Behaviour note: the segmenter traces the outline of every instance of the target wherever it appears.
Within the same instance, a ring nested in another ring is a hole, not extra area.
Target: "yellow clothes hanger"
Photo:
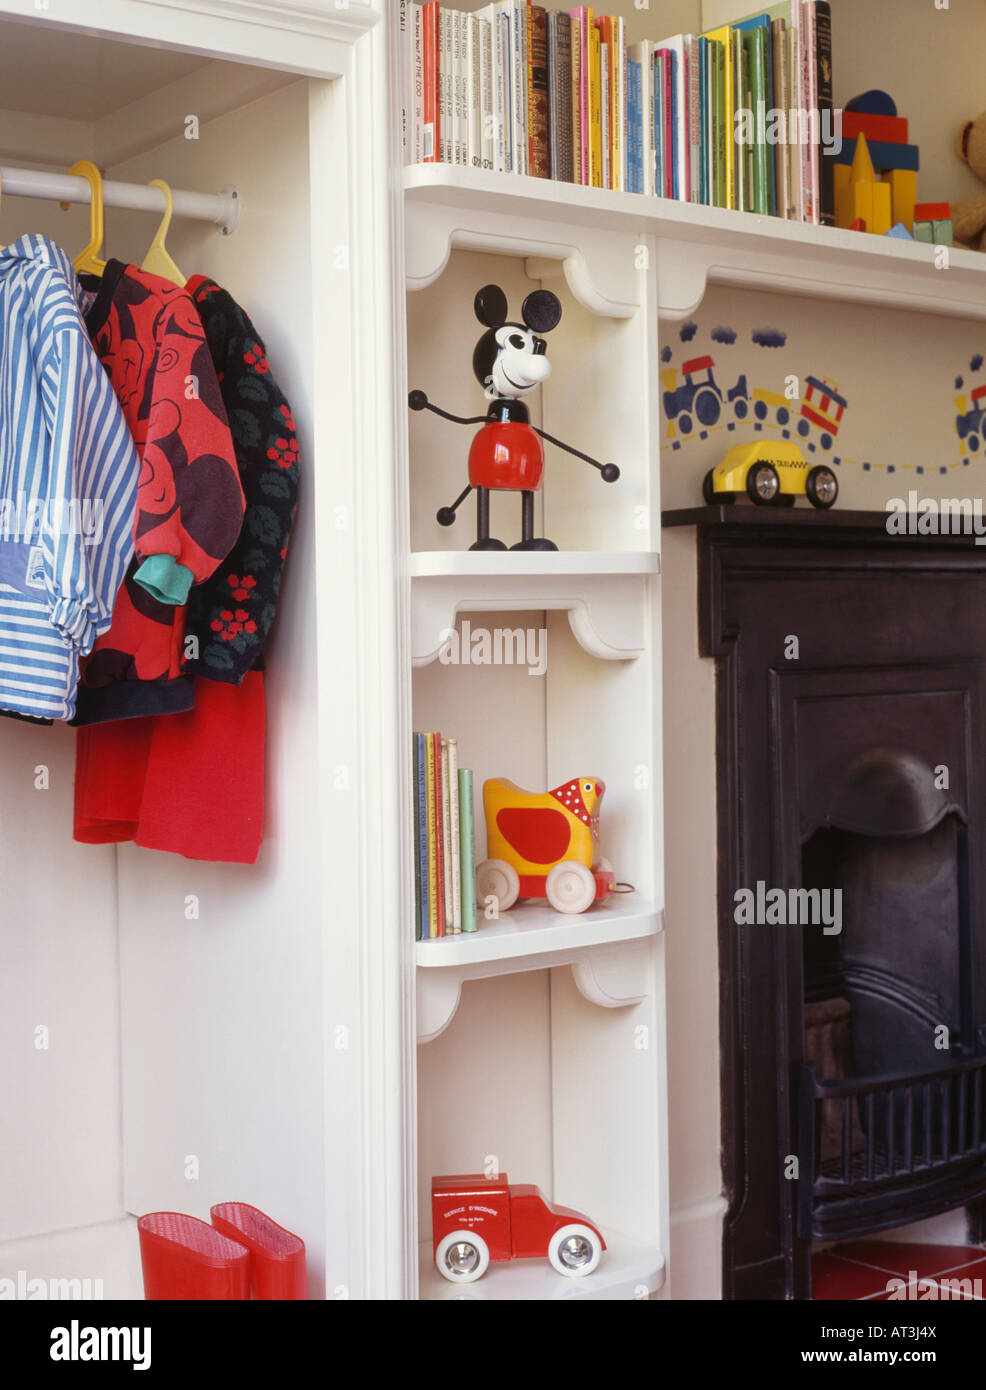
[[[87,245],[73,260],[73,266],[78,273],[87,272],[101,276],[106,267],[106,261],[99,259],[99,253],[102,247],[104,236],[102,178],[100,172],[92,161],[84,159],[76,162],[68,172],[73,176],[80,175],[89,182],[91,193],[90,239]],[[62,202],[61,208],[66,211],[69,205]]]
[[[161,189],[165,197],[165,213],[141,266],[141,270],[163,277],[183,288],[186,283],[186,278],[168,252],[165,243],[173,212],[173,200],[170,186],[161,178],[150,181],[149,186]]]

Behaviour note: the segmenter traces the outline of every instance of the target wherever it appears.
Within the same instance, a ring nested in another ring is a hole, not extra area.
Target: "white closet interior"
[[[167,245],[183,272],[210,275],[245,308],[265,341],[272,369],[294,409],[301,446],[302,494],[268,657],[268,802],[264,845],[256,866],[212,865],[124,846],[88,847],[71,839],[75,731],[0,720],[0,867],[2,931],[0,990],[0,1094],[6,1136],[0,1151],[0,1273],[104,1277],[104,1297],[142,1296],[132,1213],[171,1208],[207,1218],[210,1202],[247,1199],[307,1240],[312,1295],[357,1284],[342,1223],[330,1221],[336,1161],[326,1144],[323,970],[326,966],[322,890],[317,602],[332,604],[330,572],[320,590],[314,544],[318,470],[332,471],[332,454],[316,454],[313,260],[346,240],[345,231],[314,249],[310,200],[310,121],[332,101],[329,83],[263,67],[0,18],[0,146],[0,165],[65,172],[76,159],[93,158],[107,179],[139,183],[162,177],[175,188],[212,194],[234,185],[244,210],[234,234],[175,215]],[[74,255],[88,239],[89,210],[5,193],[0,204],[0,245],[28,231],[45,233]],[[104,256],[140,263],[158,222],[156,214],[107,208]],[[324,690],[322,716],[339,719]],[[326,1270],[328,1225],[337,1235]],[[193,116],[198,139],[185,138]]]

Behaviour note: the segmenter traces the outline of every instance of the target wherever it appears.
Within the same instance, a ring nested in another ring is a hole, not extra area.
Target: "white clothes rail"
[[[91,203],[91,191],[88,181],[81,176],[60,175],[44,171],[0,166],[0,192],[4,196],[18,196],[63,202],[86,204]],[[235,188],[229,186],[214,195],[172,190],[174,215],[216,223],[226,236],[231,234],[239,221],[240,201]],[[103,181],[103,206],[164,214],[165,198],[162,190],[145,185],[110,181]]]

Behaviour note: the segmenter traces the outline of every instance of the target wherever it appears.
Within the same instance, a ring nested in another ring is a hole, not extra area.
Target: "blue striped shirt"
[[[135,548],[132,536],[140,463],[115,393],[89,341],[80,312],[82,291],[68,255],[46,237],[28,233],[0,252],[0,709],[66,721],[74,715],[79,662],[110,624],[114,601]]]

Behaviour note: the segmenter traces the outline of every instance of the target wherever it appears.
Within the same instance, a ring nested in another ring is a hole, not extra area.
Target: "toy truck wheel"
[[[707,505],[729,505],[735,503],[735,495],[730,492],[716,492],[714,486],[714,470],[709,470],[703,480],[702,488],[703,498]]]
[[[545,892],[549,903],[557,911],[569,914],[583,913],[596,899],[596,885],[594,875],[585,865],[575,861],[566,861],[554,866],[547,876]]]
[[[599,1264],[602,1256],[602,1248],[597,1234],[587,1225],[575,1223],[564,1226],[556,1231],[551,1239],[548,1250],[548,1258],[555,1271],[567,1277],[582,1277],[593,1272]]]
[[[515,868],[507,862],[495,859],[480,862],[476,871],[476,889],[478,906],[485,906],[488,897],[493,896],[497,899],[498,909],[501,913],[509,910],[518,899],[520,887],[519,876]]]
[[[779,474],[771,464],[761,462],[753,465],[749,470],[746,480],[746,488],[748,496],[757,505],[773,505],[778,498],[780,486]]]
[[[440,1242],[435,1254],[435,1261],[438,1271],[449,1281],[455,1283],[471,1283],[481,1278],[488,1268],[490,1258],[488,1246],[481,1236],[470,1230],[459,1230],[448,1233]]]
[[[807,475],[805,486],[806,494],[810,503],[816,508],[827,509],[833,505],[838,495],[838,483],[835,475],[830,469],[824,466],[816,466]]]

